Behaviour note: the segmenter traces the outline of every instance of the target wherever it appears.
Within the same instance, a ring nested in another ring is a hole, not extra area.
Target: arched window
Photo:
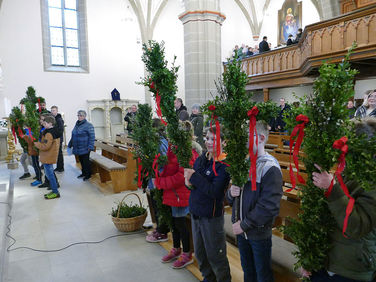
[[[86,29],[86,13],[85,0],[41,0],[42,14],[44,65],[45,71],[59,71],[82,72],[88,72],[88,55]]]

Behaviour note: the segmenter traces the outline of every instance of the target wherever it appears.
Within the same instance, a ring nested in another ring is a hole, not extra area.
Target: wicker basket
[[[144,223],[147,216],[147,212],[146,211],[143,215],[131,218],[119,218],[119,214],[120,210],[118,207],[118,212],[116,217],[112,217],[112,220],[114,224],[119,231],[126,232],[130,232],[135,231],[141,229]],[[119,204],[120,205],[121,205],[125,198],[130,195],[134,195],[138,198],[140,207],[142,206],[141,200],[139,196],[135,193],[130,193],[126,195],[125,195]]]

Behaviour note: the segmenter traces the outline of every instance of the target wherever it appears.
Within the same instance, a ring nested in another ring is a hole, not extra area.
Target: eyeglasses
[[[84,115],[77,114],[79,115],[76,116],[80,117],[84,117]]]

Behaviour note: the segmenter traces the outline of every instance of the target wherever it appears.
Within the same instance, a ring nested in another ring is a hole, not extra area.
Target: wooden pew
[[[108,181],[112,181],[112,185],[114,193],[118,193],[125,190],[130,190],[124,185],[126,178],[126,166],[118,163],[99,154],[95,152],[90,152],[90,160],[92,163],[92,174],[99,173],[100,179],[103,184]]]
[[[133,149],[121,144],[97,139],[95,142],[95,147],[96,149],[100,148],[102,152],[102,156],[116,163],[124,166],[124,171],[116,174],[112,173],[113,177],[111,179],[113,186],[114,192],[117,193],[126,190],[137,190],[137,186],[134,182],[135,174],[137,169],[137,165],[136,161],[133,157]],[[101,168],[103,177],[101,175],[101,183],[111,180],[104,174],[103,167]],[[100,169],[95,171],[100,173]]]

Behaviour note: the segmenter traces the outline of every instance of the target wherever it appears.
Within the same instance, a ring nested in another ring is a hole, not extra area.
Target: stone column
[[[326,20],[340,15],[340,4],[338,0],[322,0],[321,3],[322,7],[323,19],[321,20]]]
[[[187,106],[190,113],[191,104],[198,103],[203,104],[212,98],[211,93],[216,94],[216,90],[214,81],[220,77],[222,72],[221,51],[221,25],[225,19],[224,15],[220,13],[219,0],[208,0],[204,1],[196,0],[185,0],[185,12],[179,16],[184,26],[184,36],[185,94],[185,100],[184,102]]]

